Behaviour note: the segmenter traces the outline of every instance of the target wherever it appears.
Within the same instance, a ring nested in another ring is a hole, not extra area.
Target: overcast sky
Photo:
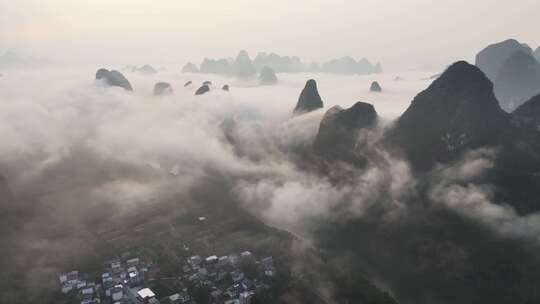
[[[247,49],[253,57],[259,51],[273,51],[286,55],[298,55],[307,61],[328,59],[349,54],[356,58],[367,57],[373,61],[379,61],[391,69],[415,67],[431,64],[438,64],[460,58],[471,60],[476,52],[489,43],[513,37],[536,48],[540,43],[540,0],[366,0],[188,0],[11,0],[0,0],[0,51],[13,50],[24,54],[57,59],[82,60],[93,62],[151,63],[156,64],[178,63],[190,60],[198,62],[205,56],[212,57],[234,56],[239,49]]]

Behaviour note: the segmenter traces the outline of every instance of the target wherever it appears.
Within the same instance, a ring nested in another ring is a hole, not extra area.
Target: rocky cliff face
[[[295,116],[310,112],[319,109],[323,107],[323,102],[319,94],[316,81],[312,79],[307,81],[305,86],[300,95],[296,106],[293,112],[293,116]]]

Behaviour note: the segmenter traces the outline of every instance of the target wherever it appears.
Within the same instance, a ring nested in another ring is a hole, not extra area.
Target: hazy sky
[[[311,0],[307,1],[273,0],[94,0],[0,0],[0,51],[15,50],[25,54],[63,59],[82,59],[94,62],[150,63],[159,64],[183,62],[187,60],[199,61],[206,56],[213,57],[234,56],[239,49],[247,49],[253,57],[258,51],[273,51],[286,55],[297,55],[306,60],[325,60],[336,56],[350,55],[357,58],[366,57],[392,68],[420,66],[424,64],[439,63],[459,58],[472,59],[475,53],[488,43],[514,37],[536,48],[540,43],[540,0],[534,0],[390,0]]]

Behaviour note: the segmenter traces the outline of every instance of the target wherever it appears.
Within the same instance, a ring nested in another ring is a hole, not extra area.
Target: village
[[[273,258],[269,256],[258,259],[250,250],[223,256],[212,255],[207,257],[202,257],[198,255],[191,255],[178,265],[177,276],[161,277],[158,270],[160,265],[143,257],[119,258],[114,258],[103,263],[104,268],[96,278],[92,276],[75,270],[59,275],[60,290],[68,300],[68,303],[93,304],[101,303],[120,304],[157,304],[161,303],[182,304],[251,304],[257,296],[265,293],[270,289],[276,273]],[[160,288],[165,284],[168,288]],[[175,292],[167,292],[173,288]]]

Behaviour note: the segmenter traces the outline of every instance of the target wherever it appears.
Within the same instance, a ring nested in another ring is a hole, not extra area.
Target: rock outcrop
[[[187,87],[193,84],[193,82],[191,81],[187,81],[184,85],[184,87]]]
[[[96,73],[96,80],[99,80],[110,86],[114,86],[121,87],[128,91],[132,91],[133,89],[130,83],[125,77],[123,74],[115,70],[110,71],[106,69],[102,68],[103,69],[99,69]]]
[[[377,81],[376,81],[372,82],[372,83],[370,87],[370,91],[373,92],[382,92],[382,89],[380,85]]]
[[[314,150],[319,154],[331,160],[342,160],[357,164],[363,164],[365,160],[361,153],[363,149],[356,149],[358,145],[363,143],[358,141],[360,131],[374,127],[377,123],[378,119],[377,113],[371,104],[362,102],[358,102],[350,108],[344,109],[338,106],[333,107],[326,112],[320,124],[319,130],[313,145]]]
[[[267,66],[264,66],[261,70],[259,77],[259,80],[260,84],[267,85],[271,85],[277,83],[278,80],[276,75],[273,69]]]
[[[222,90],[225,91],[229,91],[230,90],[229,85],[226,84],[222,86]]]
[[[159,82],[154,85],[153,95],[156,96],[172,95],[174,92],[173,88],[172,88],[171,84],[170,84],[166,82]]]
[[[207,85],[202,85],[195,93],[195,95],[202,95],[209,92],[210,91],[210,87]]]
[[[323,102],[319,94],[316,81],[313,79],[311,79],[306,82],[305,86],[300,95],[297,103],[295,108],[293,112],[293,116],[296,116],[322,108],[323,108]]]

